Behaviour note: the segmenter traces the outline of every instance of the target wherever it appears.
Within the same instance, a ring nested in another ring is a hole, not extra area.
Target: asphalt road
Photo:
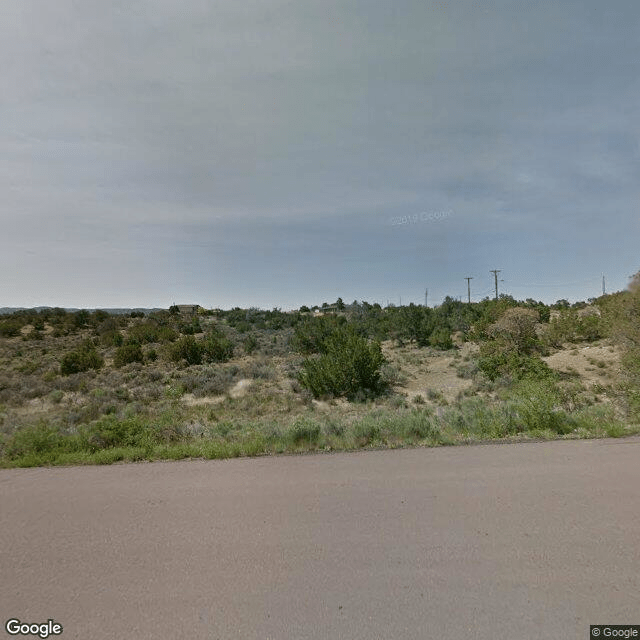
[[[640,624],[640,438],[621,440],[581,441],[367,452],[215,461],[194,461],[90,467],[0,471],[0,637],[9,618],[36,624],[51,618],[63,626],[62,639],[332,639],[588,639],[590,624]]]

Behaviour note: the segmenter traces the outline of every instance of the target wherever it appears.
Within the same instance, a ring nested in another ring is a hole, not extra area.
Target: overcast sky
[[[206,307],[294,308],[338,299],[420,304],[428,287],[430,305],[448,296],[467,298],[466,276],[472,276],[472,298],[494,294],[492,269],[500,269],[500,292],[547,301],[586,299],[600,294],[604,272],[609,290],[621,290],[640,267],[640,4],[635,0],[512,0],[436,2],[417,0],[1,0],[0,15],[0,306],[52,305],[82,307],[167,306],[173,303],[198,303]]]

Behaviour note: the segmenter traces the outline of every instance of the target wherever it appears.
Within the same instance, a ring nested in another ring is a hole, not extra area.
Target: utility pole
[[[428,299],[428,289],[429,288],[425,289],[425,307],[429,306],[428,305],[427,301]]]
[[[605,277],[603,273],[602,278],[602,294],[603,296],[606,294],[605,285]]]
[[[470,280],[474,278],[472,277],[465,277],[466,281],[467,279],[468,289],[468,302],[470,305],[471,300],[470,291]]]
[[[489,270],[491,271],[489,272],[494,274],[495,282],[495,299],[498,300],[498,273],[502,272],[500,271],[502,270]]]

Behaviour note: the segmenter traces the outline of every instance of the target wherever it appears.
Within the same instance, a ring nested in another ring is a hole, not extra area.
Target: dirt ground
[[[385,342],[383,346],[383,352],[393,365],[399,367],[406,380],[403,384],[398,386],[396,390],[405,394],[408,400],[413,401],[416,396],[422,396],[425,400],[429,400],[437,394],[445,398],[447,402],[452,402],[460,392],[472,386],[472,380],[459,377],[456,371],[456,365],[477,351],[479,347],[470,343],[466,343],[457,351],[440,352],[428,349],[421,349],[412,345],[395,348],[391,342]]]
[[[619,377],[621,372],[620,353],[618,349],[607,342],[604,341],[583,346],[567,345],[560,351],[544,359],[552,369],[563,373],[578,374],[585,387],[592,387],[596,385],[605,386],[610,384]]]

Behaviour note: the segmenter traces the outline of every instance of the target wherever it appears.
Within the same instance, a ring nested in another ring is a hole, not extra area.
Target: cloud
[[[508,0],[488,4],[403,1],[376,4],[363,0],[264,0],[204,2],[61,0],[5,0],[0,5],[0,59],[13,61],[1,74],[0,185],[4,195],[0,210],[5,230],[0,248],[16,262],[36,246],[38,256],[78,255],[87,250],[112,261],[116,248],[127,255],[174,256],[171,269],[180,271],[182,264],[206,263],[211,242],[220,250],[215,267],[237,273],[236,253],[250,261],[262,241],[274,243],[300,273],[339,246],[357,262],[373,260],[370,276],[389,272],[401,249],[384,221],[395,215],[451,208],[456,217],[440,227],[416,232],[443,264],[442,247],[462,252],[484,234],[512,234],[512,242],[539,246],[554,225],[570,227],[582,219],[596,226],[582,242],[597,243],[605,214],[612,211],[629,230],[637,214],[639,154],[638,9],[625,2],[537,2],[524,5]],[[25,278],[23,287],[37,289],[36,281]],[[181,281],[195,276],[186,266]],[[535,265],[525,248],[519,256]],[[235,286],[251,295],[245,281]]]

